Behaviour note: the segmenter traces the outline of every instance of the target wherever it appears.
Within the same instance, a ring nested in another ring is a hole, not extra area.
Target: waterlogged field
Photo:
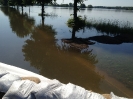
[[[63,83],[68,83],[70,82],[83,87],[90,90],[100,93],[110,93],[111,91],[120,96],[133,97],[133,60],[133,21],[133,12],[125,10],[93,9],[82,9],[77,13],[83,17],[81,18],[86,18],[87,27],[76,31],[75,35],[72,35],[73,29],[67,26],[67,22],[73,12],[72,8],[49,7],[45,7],[46,14],[48,15],[43,17],[39,16],[41,8],[37,6],[32,7],[25,7],[22,13],[21,8],[17,9],[13,8],[0,7],[0,62],[8,64],[17,66],[40,74],[51,79],[57,79]],[[75,42],[70,43],[73,36],[76,38]]]

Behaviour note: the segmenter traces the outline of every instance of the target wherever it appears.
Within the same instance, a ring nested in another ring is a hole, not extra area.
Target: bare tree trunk
[[[74,0],[74,19],[76,23],[77,17],[77,0]]]
[[[44,16],[42,16],[42,25],[44,28]]]
[[[74,40],[75,39],[76,27],[74,26],[72,30],[72,39]]]
[[[29,6],[29,17],[30,15],[30,4]]]
[[[72,32],[72,39],[75,39],[76,28],[77,20],[77,0],[74,0],[74,26]]]
[[[42,3],[42,13],[41,13],[43,17],[44,13],[44,3]]]
[[[23,5],[21,6],[22,8],[22,16],[23,14]]]
[[[17,10],[19,10],[19,6],[17,4]]]

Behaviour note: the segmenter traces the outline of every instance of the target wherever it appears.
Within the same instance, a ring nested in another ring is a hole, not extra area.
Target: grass
[[[94,27],[95,28],[99,31],[102,32],[106,32],[108,34],[116,34],[117,35],[123,33],[132,33],[133,35],[133,28],[130,23],[129,21],[125,22],[124,22],[117,20],[102,19],[98,20],[94,19],[90,19],[86,21],[86,27],[90,28]]]
[[[76,29],[77,31],[81,29],[84,29],[84,27],[91,28],[95,28],[97,31],[108,34],[108,35],[112,35],[116,36],[115,35],[123,34],[127,33],[125,34],[129,34],[133,35],[133,25],[132,27],[129,21],[125,22],[120,21],[118,20],[102,19],[97,20],[93,18],[86,20],[86,17],[82,18],[83,17],[79,16],[78,15],[77,22],[75,23],[73,18],[70,18],[67,22],[68,27],[73,28],[75,25],[76,27]]]

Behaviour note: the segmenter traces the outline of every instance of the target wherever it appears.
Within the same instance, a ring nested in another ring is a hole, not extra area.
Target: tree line
[[[110,9],[118,9],[129,10],[133,10],[133,7],[128,7],[116,6],[112,7],[104,6],[95,6],[91,8],[97,8]]]
[[[4,6],[22,6],[35,5],[44,5],[49,3],[53,3],[57,1],[55,0],[0,0],[0,4]]]
[[[41,14],[43,15],[45,11],[44,10],[44,5],[50,3],[52,4],[53,2],[53,4],[57,1],[55,0],[0,0],[0,4],[4,6],[17,6],[17,10],[20,5],[22,8],[22,13],[23,11],[23,7],[25,6],[36,5],[40,5],[42,8],[42,13]]]
[[[112,9],[120,9],[129,10],[133,10],[133,7],[129,7],[115,6],[110,7],[108,6],[97,6],[87,5],[83,3],[85,1],[83,0],[74,0],[74,3],[64,4],[60,4],[56,3],[56,0],[0,0],[0,5],[7,6],[19,6],[23,7],[24,6],[37,5],[44,6],[44,5],[48,6],[63,7],[74,7],[75,2],[79,3],[78,7],[83,8],[97,8]]]
[[[78,7],[83,8],[97,8],[110,9],[118,9],[129,10],[133,10],[133,7],[129,7],[115,6],[111,6],[113,7],[107,6],[97,6],[87,5],[83,3],[82,2],[79,6],[78,4]],[[58,3],[52,5],[50,6],[63,7],[73,7],[75,5],[73,3],[65,4],[56,4]]]
[[[64,4],[58,4],[57,5],[56,0],[0,0],[0,5],[7,6],[19,6],[23,7],[23,6],[38,5],[43,5],[41,6],[48,5],[46,6],[50,5],[49,6],[64,7],[74,7],[75,2],[79,3],[81,8],[86,8],[87,7],[84,3],[83,4],[84,0],[74,0],[74,3]],[[87,6],[90,7],[90,5]]]

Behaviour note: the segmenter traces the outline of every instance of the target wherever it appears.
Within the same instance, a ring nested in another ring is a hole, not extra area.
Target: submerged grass
[[[94,19],[90,19],[86,21],[86,25],[88,28],[92,28],[93,27],[97,29],[98,31],[102,32],[106,32],[108,34],[116,34],[117,35],[123,33],[132,33],[133,35],[133,28],[130,23],[129,21],[125,22],[124,22],[117,20],[102,19],[98,20]]]
[[[108,35],[112,35],[116,36],[115,35],[123,34],[127,33],[125,34],[129,34],[133,35],[133,27],[129,21],[125,22],[120,21],[118,20],[102,19],[97,20],[93,18],[91,18],[87,20],[86,21],[86,17],[82,18],[81,16],[78,16],[76,25],[74,22],[74,19],[72,18],[70,18],[67,22],[68,27],[73,28],[75,26],[76,26],[77,30],[82,29],[85,27],[90,28],[96,28],[97,31],[108,34]]]

